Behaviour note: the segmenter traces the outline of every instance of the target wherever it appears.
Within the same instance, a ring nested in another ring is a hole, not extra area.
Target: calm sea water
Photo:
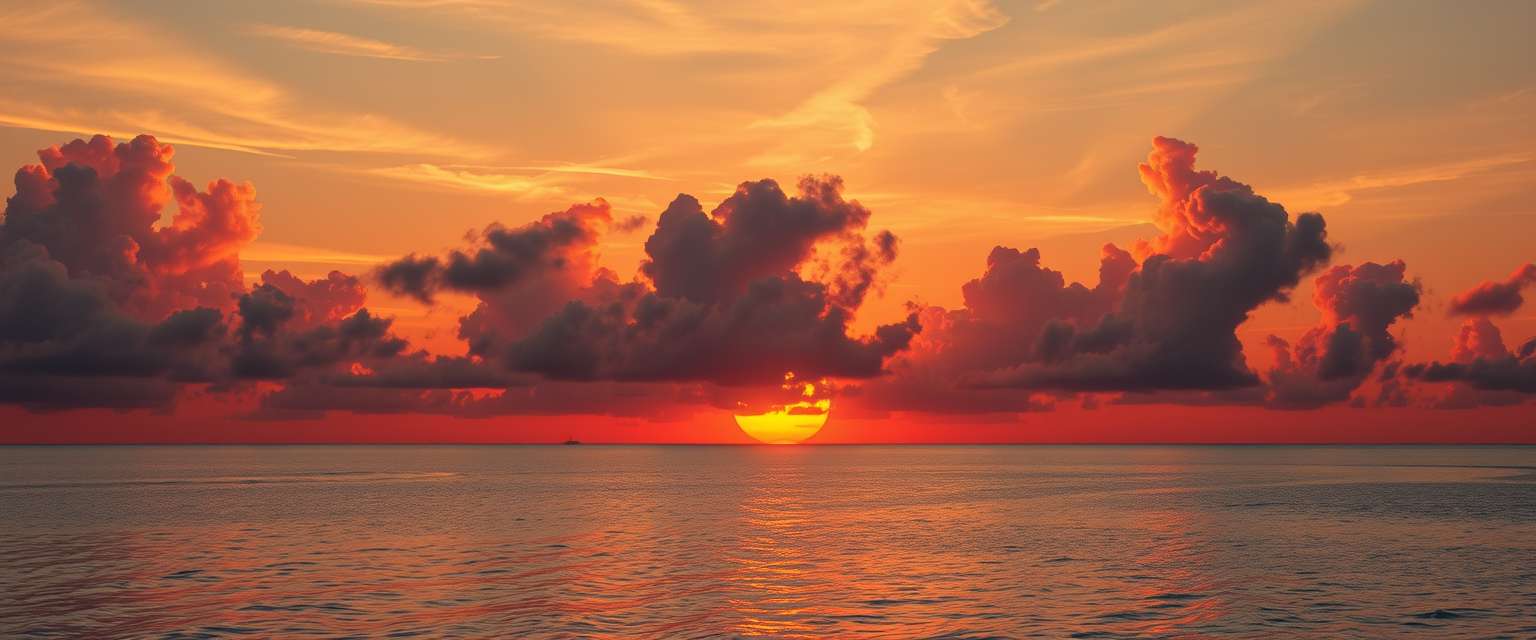
[[[692,447],[626,446],[533,447],[381,446],[249,447],[0,447],[0,637],[854,637],[1408,637],[1441,638],[1536,637],[1536,447]]]

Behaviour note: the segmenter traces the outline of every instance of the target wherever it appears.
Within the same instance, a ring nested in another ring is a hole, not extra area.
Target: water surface
[[[1536,447],[1090,447],[954,446],[692,447],[578,446],[0,447],[0,637],[902,637],[1248,637],[1387,637],[1472,638],[1536,636]]]

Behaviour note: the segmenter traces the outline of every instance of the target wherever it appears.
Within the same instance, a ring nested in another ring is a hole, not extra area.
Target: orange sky
[[[145,133],[174,146],[175,173],[200,188],[218,178],[254,184],[261,233],[237,248],[246,288],[268,268],[315,280],[335,269],[361,278],[372,315],[393,318],[392,333],[436,355],[465,355],[457,324],[478,302],[465,290],[443,290],[431,306],[378,285],[373,270],[406,254],[445,255],[492,221],[516,229],[574,204],[604,198],[615,222],[645,216],[633,231],[606,227],[590,249],[591,267],[649,288],[645,242],[674,195],[691,193],[708,213],[744,181],[773,178],[790,194],[801,175],[841,175],[845,197],[871,211],[862,238],[887,229],[900,239],[898,258],[880,268],[874,290],[852,307],[851,337],[904,320],[910,302],[960,310],[963,283],[983,276],[992,247],[1039,248],[1042,264],[1090,287],[1099,281],[1099,246],[1156,238],[1160,202],[1137,175],[1158,135],[1199,144],[1198,168],[1232,177],[1296,215],[1314,210],[1326,217],[1333,266],[1402,260],[1419,289],[1412,314],[1389,325],[1395,346],[1349,396],[1319,409],[1283,410],[1165,390],[1151,398],[1120,397],[1124,389],[1009,388],[1011,409],[964,411],[877,404],[863,388],[892,378],[835,375],[832,419],[815,441],[1536,441],[1529,394],[1475,391],[1459,383],[1415,382],[1405,407],[1349,407],[1375,397],[1386,365],[1450,361],[1461,318],[1447,314],[1452,296],[1536,260],[1535,50],[1528,33],[1536,8],[1525,2],[1484,2],[1474,11],[1450,5],[1384,2],[1258,3],[876,2],[763,11],[751,4],[647,2],[526,3],[515,0],[449,0],[426,7],[393,0],[300,0],[274,4],[52,3],[1,10],[0,165],[15,168],[38,162],[37,150],[99,133],[124,141]],[[260,399],[284,382],[185,385],[168,406],[120,411],[37,405],[14,378],[4,378],[1,441],[547,441],[578,434],[589,441],[742,442],[728,408],[741,393],[697,379],[660,381],[662,388],[606,388],[586,404],[575,382],[558,408],[463,417],[330,406],[327,414],[272,416]],[[1296,345],[1326,317],[1312,301],[1321,266],[1305,273],[1285,301],[1265,301],[1235,330],[1247,366],[1271,385],[1271,334]],[[1536,334],[1536,306],[1493,318],[1511,352]],[[919,339],[913,348],[885,357],[887,368],[931,346]],[[812,259],[794,268],[814,279]]]

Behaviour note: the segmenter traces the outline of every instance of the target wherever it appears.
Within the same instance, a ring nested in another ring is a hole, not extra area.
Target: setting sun
[[[735,419],[742,432],[765,444],[798,444],[812,437],[824,427],[829,416],[831,401],[826,394],[825,383],[803,382],[797,381],[793,373],[787,373],[782,387],[784,391],[796,394],[797,401],[774,405],[769,411],[758,413],[736,413]]]

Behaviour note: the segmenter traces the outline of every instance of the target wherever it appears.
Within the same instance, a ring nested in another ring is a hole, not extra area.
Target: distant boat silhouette
[[[561,444],[566,445],[578,445],[582,444],[580,441],[569,437]]]

